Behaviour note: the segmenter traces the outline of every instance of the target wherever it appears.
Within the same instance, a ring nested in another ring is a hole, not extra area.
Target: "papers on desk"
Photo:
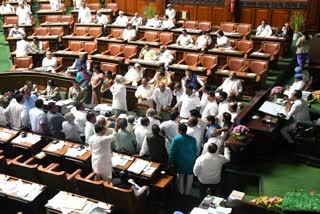
[[[61,139],[58,143],[54,144],[53,143],[45,150],[52,152],[54,152],[63,148],[64,146],[64,141],[61,141]]]
[[[259,108],[259,112],[260,111],[267,114],[278,117],[278,114],[281,113],[285,114],[284,109],[285,108],[281,105],[274,103],[273,103],[269,101],[265,101],[261,107]],[[288,120],[290,118],[286,117],[288,118],[284,118]]]
[[[31,144],[35,144],[41,140],[41,136],[39,135],[32,134],[28,132],[26,137],[21,137],[23,136],[19,135],[11,141],[14,143],[20,144],[21,143],[26,142]]]
[[[125,166],[128,162],[129,160],[124,158],[120,156],[113,156],[112,159],[112,164],[113,168],[115,166]]]
[[[194,208],[193,209],[190,213],[191,214],[208,214],[208,210],[196,207]]]
[[[252,55],[258,55],[263,56],[267,54],[260,52],[259,52],[253,52]]]
[[[65,156],[75,157],[80,156],[81,156],[87,152],[87,149],[85,148],[79,151],[77,148],[69,148],[67,152],[66,151]]]
[[[56,102],[57,107],[58,106],[62,106],[66,105],[66,106],[74,102],[75,101],[71,99],[67,99],[65,100],[60,100]]]
[[[5,131],[0,131],[0,139],[4,141],[8,141],[12,136],[12,134],[4,132]]]
[[[112,110],[112,106],[111,106],[107,104],[99,104],[94,107],[94,111],[98,112],[103,111],[105,112],[110,111]]]
[[[228,73],[230,71],[228,70],[220,70],[220,72],[224,73]]]
[[[143,170],[143,172],[144,174],[150,176],[152,175],[157,168],[156,167],[152,167],[150,166],[146,168]]]
[[[140,174],[146,167],[150,166],[150,163],[147,161],[140,159],[136,159],[132,165],[128,168],[128,171],[138,174]]]
[[[257,75],[258,74],[252,73],[247,73],[247,76],[252,76],[253,77]]]

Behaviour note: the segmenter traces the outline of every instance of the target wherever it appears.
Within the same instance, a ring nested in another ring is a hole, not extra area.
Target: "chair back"
[[[50,31],[48,27],[36,27],[38,28],[34,28],[34,32],[35,36],[46,36]]]
[[[14,64],[16,68],[20,68],[29,69],[29,67],[32,63],[33,62],[32,60],[32,56],[29,56],[25,57],[15,57],[14,60]]]
[[[200,62],[202,66],[208,68],[206,69],[213,67],[211,66],[216,66],[218,61],[218,56],[210,55],[204,55],[200,57]]]
[[[88,28],[86,27],[79,26],[75,26],[75,28],[74,32],[76,36],[82,36],[86,34],[87,34]]]
[[[162,45],[167,45],[173,42],[173,38],[174,34],[171,32],[161,32],[159,35],[159,39],[160,43],[164,44]]]
[[[89,35],[95,37],[93,38],[97,38],[101,36],[102,34],[102,28],[100,27],[90,27],[88,31]]]
[[[200,30],[205,31],[211,31],[212,29],[212,23],[208,21],[200,21],[198,27]]]
[[[83,48],[83,42],[81,41],[69,41],[68,43],[68,47],[69,47],[71,51],[78,51]]]
[[[268,67],[268,61],[258,60],[252,60],[249,65],[249,68],[251,72],[255,73],[259,73],[263,70],[267,69]]]
[[[118,38],[122,36],[123,30],[124,29],[118,29],[114,28],[112,29],[111,30],[111,34],[113,38]]]
[[[100,3],[87,3],[87,7],[91,9],[89,10],[98,10],[102,7],[100,7]]]
[[[110,51],[110,55],[114,56],[118,54],[118,53],[122,51],[123,45],[121,44],[112,43],[110,44],[109,42],[108,49]]]
[[[118,4],[119,3],[108,3],[106,6],[107,9],[112,9],[114,15],[119,9]]]
[[[235,29],[236,25],[235,23],[227,22],[222,22],[220,25],[220,30],[222,30],[224,32],[233,32]]]
[[[13,24],[17,24],[18,22],[18,16],[6,16],[8,17],[4,17],[4,24],[6,25]]]
[[[90,179],[86,179],[82,177],[78,174],[75,178],[77,183],[79,194],[91,198],[101,201],[105,201],[104,192],[103,180],[97,181],[92,180]]]
[[[250,24],[249,24],[242,23],[238,24],[236,28],[237,28],[237,32],[241,34],[246,35],[250,33],[251,33],[251,29],[252,25]]]
[[[241,58],[232,57],[228,57],[227,62],[229,69],[229,70],[236,71],[240,71],[240,70],[245,64],[245,59]]]
[[[263,49],[264,53],[273,54],[278,51],[280,50],[280,43],[276,42],[263,42],[262,47],[262,51]]]
[[[253,41],[249,40],[240,40],[236,43],[238,44],[236,45],[238,50],[241,51],[242,51],[246,53],[251,50],[252,50],[253,46]]]
[[[113,63],[102,62],[100,66],[101,70],[105,72],[108,71],[110,71],[114,74],[118,73],[118,65]]]
[[[184,55],[184,60],[186,65],[193,65],[198,63],[199,61],[200,56],[199,54],[189,53]]]
[[[49,15],[51,16],[46,16],[46,22],[49,22],[56,23],[60,21],[60,16],[56,15]]]
[[[189,29],[197,29],[198,25],[198,22],[194,20],[188,20],[184,22],[183,27]]]
[[[45,169],[43,166],[39,166],[38,168],[39,174],[39,182],[42,184],[47,186],[49,193],[53,194],[61,190],[66,190],[67,186],[67,181],[66,172],[64,171],[57,172]]]
[[[50,27],[50,35],[55,35],[60,36],[61,34],[64,35],[64,31],[63,27]]]
[[[124,56],[127,60],[130,56],[135,55],[137,54],[137,46],[131,45],[125,45],[123,48],[123,49]]]
[[[73,16],[71,15],[61,15],[60,18],[60,22],[67,22],[71,24],[74,22]]]
[[[145,36],[146,41],[153,41],[159,38],[159,32],[153,31],[145,31],[144,34],[144,38]]]
[[[42,41],[43,50],[45,51],[50,50],[50,48],[49,41]]]
[[[51,8],[50,4],[40,4],[40,5],[39,9],[42,10],[51,10]]]
[[[92,52],[97,49],[97,43],[93,41],[88,41],[84,43],[84,48],[85,52],[91,53]]]

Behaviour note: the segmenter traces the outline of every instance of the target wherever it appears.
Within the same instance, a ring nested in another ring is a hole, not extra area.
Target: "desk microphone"
[[[133,179],[129,179],[128,182],[129,183],[133,185],[135,189],[140,189],[140,186],[135,183]]]

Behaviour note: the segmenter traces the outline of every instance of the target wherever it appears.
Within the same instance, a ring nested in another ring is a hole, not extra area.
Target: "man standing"
[[[201,118],[204,122],[205,121],[207,116],[211,115],[216,116],[218,115],[218,105],[215,98],[215,93],[214,91],[210,91],[209,93],[208,91],[208,98],[207,96],[208,102],[204,107]]]
[[[75,107],[71,109],[71,111],[73,114],[75,118],[75,125],[79,128],[80,132],[80,137],[82,142],[85,143],[85,127],[87,122],[85,108],[82,102],[76,102],[74,105]]]
[[[85,2],[83,0],[82,5],[79,9],[78,14],[78,22],[81,23],[90,23],[91,21],[91,12],[90,8],[87,7]]]
[[[24,104],[27,109],[27,113],[28,112],[33,108],[35,107],[35,102],[37,98],[37,96],[33,94],[32,95],[28,88],[23,88],[21,91],[22,95],[23,93],[24,99]]]
[[[64,135],[62,131],[62,124],[65,120],[65,118],[59,113],[58,112],[58,107],[54,102],[50,102],[48,105],[48,109],[49,111],[47,113],[48,125],[51,135],[58,138],[64,138]]]
[[[115,82],[110,88],[110,90],[113,96],[112,105],[112,110],[117,114],[126,113],[127,111],[127,107],[126,90],[126,86],[124,85],[125,81],[125,80],[122,75],[116,75]]]
[[[36,53],[37,51],[37,50],[33,48],[29,42],[27,42],[27,37],[25,36],[23,37],[22,38],[22,39],[16,42],[16,57],[24,57],[28,56],[29,53]]]
[[[16,130],[20,130],[28,127],[28,114],[26,106],[24,104],[24,98],[22,94],[20,93],[15,96],[16,102],[10,102],[9,106],[5,109],[4,114],[6,116],[7,120],[8,121],[11,128]]]
[[[93,135],[95,134],[95,129],[96,117],[94,113],[88,113],[86,116],[87,121],[85,127],[85,143],[88,144],[89,144],[89,138]]]
[[[135,96],[138,100],[138,104],[141,104],[148,105],[150,108],[153,107],[153,100],[154,88],[148,84],[148,80],[145,78],[143,78],[141,82],[141,85],[137,87],[137,89],[135,93]]]
[[[120,120],[119,118],[119,127],[120,129],[114,143],[115,151],[117,151],[117,152],[129,155],[133,155],[136,154],[137,142],[135,137],[133,133],[127,131],[126,129],[128,125],[126,119],[121,118]]]
[[[29,113],[31,128],[34,133],[41,134],[45,135],[48,134],[48,121],[46,113],[43,110],[43,100],[39,99],[38,98],[35,102],[35,108],[32,108]]]
[[[187,125],[180,123],[178,126],[178,130],[179,134],[174,137],[170,145],[169,154],[169,161],[175,165],[177,172],[178,188],[180,195],[190,195],[192,187],[193,179],[193,168],[195,163],[197,152],[197,143],[195,138],[190,136],[186,134],[187,132]],[[187,175],[187,182],[184,186],[184,179]]]
[[[19,5],[16,10],[16,14],[18,17],[18,25],[25,24],[30,24],[32,23],[31,18],[32,13],[29,7],[25,6],[23,2],[19,2]]]
[[[172,92],[170,88],[165,86],[165,84],[161,82],[159,85],[159,86],[160,87],[155,89],[153,98],[156,104],[156,108],[157,112],[169,110],[171,106],[172,98]]]
[[[231,92],[237,93],[236,94],[237,97],[240,96],[243,90],[243,87],[240,80],[236,76],[236,72],[230,72],[229,77],[225,79],[221,86],[220,85],[217,89],[217,91],[221,92],[220,91],[226,92],[228,95]]]
[[[69,89],[68,98],[74,100],[76,102],[85,102],[85,101],[87,97],[87,90],[80,86],[80,84],[76,81],[74,79],[73,84],[74,85],[70,88]]]
[[[173,20],[174,18],[175,20],[176,13],[175,9],[173,9],[171,4],[167,4],[167,8],[165,12],[165,15],[167,15],[169,19]]]

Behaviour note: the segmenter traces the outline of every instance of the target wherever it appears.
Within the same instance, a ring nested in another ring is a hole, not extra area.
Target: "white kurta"
[[[114,130],[112,134],[113,135],[105,136],[92,135],[89,140],[90,149],[92,154],[91,159],[93,172],[100,176],[105,180],[109,180],[112,179],[112,154],[111,145],[115,138],[116,138],[117,134]]]
[[[209,102],[205,105],[204,110],[203,110],[201,119],[204,121],[206,121],[206,117],[210,115],[217,116],[218,114],[218,106],[215,100],[211,102]]]
[[[129,22],[127,16],[125,16],[123,15],[122,17],[118,16],[113,24],[115,25],[126,26],[127,26],[128,22]]]
[[[197,47],[200,48],[207,48],[212,42],[212,40],[210,36],[207,38],[205,37],[207,36],[202,35],[198,37],[196,43]]]
[[[112,109],[122,110],[127,111],[126,91],[126,87],[124,84],[114,83],[110,88],[110,90],[113,96],[112,107]]]
[[[96,16],[96,18],[95,22],[99,24],[104,24],[105,25],[109,23],[109,21],[106,15],[102,14],[100,15],[102,16]]]
[[[33,48],[32,48],[31,44],[24,40],[19,40],[21,41],[17,41],[16,46],[17,47],[16,50],[16,57],[23,57],[28,56],[29,53],[32,53],[37,51]]]
[[[56,57],[51,57],[53,58],[49,59],[46,57],[44,59],[43,57],[42,66],[43,67],[47,67],[49,71],[50,70],[54,70],[57,66],[57,62]]]
[[[202,147],[202,139],[203,139],[202,135],[202,131],[200,126],[198,125],[194,127],[189,127],[188,125],[187,134],[195,138],[197,142],[197,148],[198,148],[197,152],[197,156],[199,155]]]
[[[264,26],[260,25],[260,27],[259,25],[256,32],[256,36],[265,37],[270,37],[272,34],[272,27],[271,29],[270,25],[266,25]]]
[[[155,89],[154,94],[154,100],[156,104],[156,109],[159,113],[161,107],[166,107],[171,106],[172,98],[172,92],[170,88],[166,87],[166,88],[163,93],[160,89],[160,88]]]
[[[176,104],[176,106],[181,106],[180,112],[180,116],[185,119],[189,118],[191,116],[190,114],[190,110],[196,109],[200,107],[201,107],[200,100],[200,98],[193,93],[190,96],[186,94],[183,95],[179,103]]]
[[[23,128],[28,126],[28,114],[26,106],[22,104],[15,102],[11,102],[7,108],[5,109],[4,114],[8,120],[10,126],[14,129],[19,130]]]
[[[175,26],[172,20],[170,19],[166,20],[165,19],[162,23],[161,27],[165,29],[170,29],[174,27]]]
[[[231,80],[232,79],[228,78],[222,83],[222,85],[218,87],[219,91],[221,89],[223,91],[229,94],[231,92],[242,92],[243,88],[243,87],[240,80],[239,79],[235,79]]]
[[[153,18],[149,20],[148,21],[146,25],[149,27],[160,27],[161,25],[161,21],[162,20]]]
[[[18,37],[22,38],[25,34],[26,35],[23,29],[22,28],[18,28],[18,29],[13,28],[9,31],[9,35],[10,37],[14,37],[18,38],[16,37],[20,38]]]
[[[91,12],[89,8],[88,7],[82,8],[84,7],[80,7],[78,13],[78,21],[81,23],[90,23],[91,21]]]
[[[142,25],[142,18],[141,17],[137,17],[133,16],[130,21],[130,23],[134,26],[138,26]]]
[[[127,80],[125,81],[132,82],[136,82],[140,81],[143,77],[143,75],[142,71],[138,71],[133,67],[129,69],[127,73],[126,73],[124,77]]]
[[[217,45],[219,45],[219,48],[223,48],[230,49],[232,48],[230,41],[228,38],[229,37],[223,36],[219,38],[217,38]]]
[[[61,0],[50,0],[50,4],[52,12],[53,11],[59,11],[61,6]]]
[[[128,30],[130,29],[124,29],[122,36],[123,40],[127,40],[132,39],[136,37],[136,31],[133,29]]]
[[[16,11],[16,15],[18,16],[18,22],[19,26],[21,24],[31,24],[32,20],[31,22],[31,14],[32,14],[29,8],[25,6],[24,8],[18,7]]]
[[[191,35],[185,35],[185,36],[182,34],[181,34],[176,41],[176,43],[182,46],[188,46],[193,44],[193,40]]]
[[[166,14],[169,18],[169,19],[173,20],[171,19],[175,19],[176,13],[176,12],[172,7],[170,10],[168,7],[165,11],[165,16]]]
[[[15,9],[14,11],[14,7],[13,7],[9,4],[4,5],[6,6],[1,5],[0,8],[0,12],[1,14],[10,13],[14,13]]]
[[[149,85],[146,87],[143,86],[143,85],[139,85],[141,86],[138,86],[136,91],[135,94],[136,98],[138,98],[138,103],[141,104],[148,105],[151,109],[153,106],[153,97],[154,89],[153,87]],[[145,98],[147,100],[143,100],[139,97]]]
[[[162,63],[165,63],[165,67],[166,67],[171,63],[174,58],[170,50],[165,50],[164,52],[160,52],[159,55],[158,61]]]

